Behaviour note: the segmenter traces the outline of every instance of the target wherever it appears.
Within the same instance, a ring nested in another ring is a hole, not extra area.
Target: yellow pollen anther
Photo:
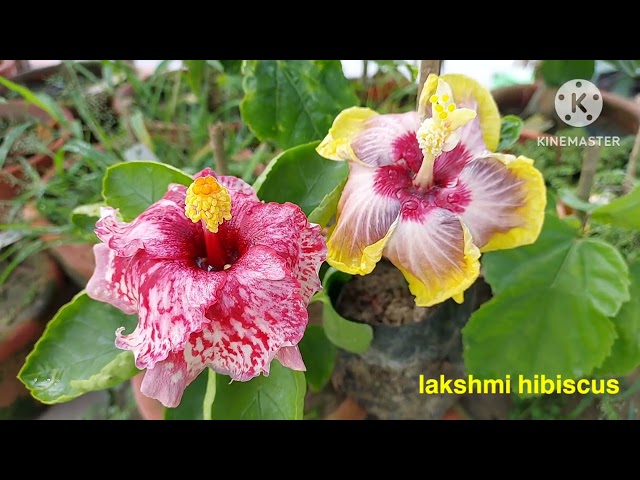
[[[443,94],[442,101],[445,102],[449,101],[449,96],[445,94],[444,96]]]
[[[448,111],[451,112],[455,111],[456,107],[457,106],[453,103],[451,103],[447,108]]]
[[[435,105],[435,108],[436,112],[443,112],[444,108],[443,105],[439,104]]]
[[[443,111],[444,112],[439,113],[439,118],[442,119],[446,119],[448,115],[448,113]]]
[[[438,101],[439,97],[436,95],[432,95],[430,98],[430,102],[433,103],[439,102]]]
[[[215,178],[211,176],[205,176],[197,179],[189,186],[185,201],[185,215],[195,223],[202,220],[210,232],[217,233],[218,227],[223,221],[231,219],[231,198],[226,188],[219,184]]]

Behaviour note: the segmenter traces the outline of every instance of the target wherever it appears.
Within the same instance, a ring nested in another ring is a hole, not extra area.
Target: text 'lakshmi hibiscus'
[[[500,134],[500,115],[491,94],[474,80],[462,75],[430,75],[425,84],[420,99],[418,112],[380,115],[368,108],[350,108],[338,114],[327,136],[317,148],[318,153],[328,159],[349,161],[350,174],[339,202],[336,221],[328,237],[328,263],[347,274],[369,274],[383,255],[403,272],[418,306],[431,306],[452,297],[462,303],[464,292],[478,276],[480,252],[510,248],[535,242],[543,223],[546,195],[543,178],[531,159],[494,153]]]
[[[87,286],[87,292],[90,297],[113,305],[128,314],[138,314],[138,325],[132,333],[123,336],[121,327],[116,333],[116,346],[134,352],[137,367],[146,370],[141,390],[144,395],[160,400],[167,407],[177,407],[186,387],[207,367],[243,382],[263,373],[268,376],[271,361],[276,357],[284,366],[297,370],[305,369],[297,344],[303,336],[308,320],[306,307],[312,294],[321,288],[317,272],[326,255],[326,248],[318,225],[310,224],[297,204],[262,203],[248,184],[234,177],[218,175],[206,168],[189,187],[172,184],[165,195],[129,224],[116,220],[116,210],[107,208],[97,223],[96,233],[102,242],[94,247],[96,269]]]

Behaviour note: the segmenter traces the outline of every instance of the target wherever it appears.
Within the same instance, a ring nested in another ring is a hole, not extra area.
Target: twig
[[[228,171],[224,147],[224,125],[222,122],[218,122],[214,125],[209,125],[209,136],[212,149],[214,155],[214,159],[216,167],[216,172],[220,175],[227,175]]]
[[[418,84],[417,95],[417,99],[416,101],[418,109],[419,107],[419,101],[423,86],[430,73],[431,74],[434,73],[438,75],[440,74],[442,60],[420,60],[420,68]]]
[[[589,199],[594,182],[594,177],[597,170],[598,164],[600,157],[600,149],[598,145],[591,146],[587,146],[584,151],[580,177],[577,188],[577,197],[586,202],[589,202]],[[578,216],[584,223],[586,219],[586,213],[578,211]]]
[[[635,140],[630,156],[627,166],[626,174],[623,183],[622,187],[625,194],[630,192],[634,186],[634,181],[637,173],[638,163],[638,159],[640,156],[640,128],[636,135]]]

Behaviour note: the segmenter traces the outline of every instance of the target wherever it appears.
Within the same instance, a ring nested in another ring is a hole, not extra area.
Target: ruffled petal
[[[140,389],[141,393],[146,396],[160,401],[165,407],[172,408],[176,407],[180,404],[184,391],[191,382],[204,370],[205,366],[201,364],[187,364],[183,350],[170,353],[166,360],[161,361],[155,364],[155,366],[146,370]]]
[[[283,347],[277,352],[276,358],[282,365],[293,370],[300,371],[306,371],[306,368],[300,352],[298,346]]]
[[[322,289],[319,273],[320,268],[327,256],[327,247],[319,225],[313,224],[309,224],[301,233],[300,238],[300,250],[297,267],[293,270],[301,286],[301,297],[307,305],[314,293]]]
[[[318,275],[319,268],[326,257],[326,246],[319,226],[308,222],[307,218],[299,206],[288,202],[283,204],[252,202],[248,201],[232,209],[232,219],[222,224],[219,232],[225,245],[237,245],[238,254],[242,255],[250,247],[260,245],[270,247],[287,262],[287,266],[297,277],[301,285],[301,294],[303,299],[308,302],[311,296],[322,287]]]
[[[365,128],[357,134],[350,145],[355,155],[354,159],[371,166],[384,166],[393,164],[404,157],[406,139],[415,138],[415,133],[421,125],[417,112],[409,112],[401,114],[387,114],[374,116],[365,122]]]
[[[467,76],[458,74],[446,74],[439,77],[435,75],[429,75],[420,98],[420,111],[424,111],[428,117],[432,114],[429,99],[435,92],[440,78],[450,86],[454,101],[457,107],[471,109],[477,112],[477,117],[459,129],[461,143],[465,145],[466,150],[470,152],[475,156],[496,149],[499,142],[501,121],[499,111],[490,91],[475,80]]]
[[[89,297],[112,305],[127,314],[137,313],[137,299],[131,287],[136,281],[132,276],[135,272],[130,267],[132,257],[118,257],[115,251],[103,243],[94,245],[93,250],[95,258],[95,269],[86,286],[86,291]]]
[[[534,167],[531,159],[522,156],[517,158],[511,155],[492,154],[488,156],[475,159],[464,168],[460,175],[460,183],[451,192],[456,195],[468,197],[468,204],[462,213],[462,220],[471,232],[474,242],[483,251],[512,248],[532,243],[537,239],[542,227],[546,202],[546,190],[542,174]]]
[[[201,225],[194,223],[185,216],[185,205],[186,187],[173,183],[162,199],[152,205],[130,223],[119,221],[116,216],[117,210],[110,208],[102,208],[102,216],[96,224],[95,232],[99,239],[116,251],[119,256],[134,256],[141,248],[149,257],[172,259],[193,259],[205,248]]]
[[[421,210],[403,211],[397,227],[385,249],[384,254],[403,274],[408,281],[410,290],[415,297],[416,305],[428,307],[442,302],[452,297],[458,302],[463,302],[462,294],[475,280],[479,274],[479,249],[473,244],[471,236],[455,213],[439,208],[427,207]]]
[[[206,314],[211,320],[204,325],[202,331],[193,334],[185,346],[184,357],[190,369],[200,368],[203,364],[218,372],[229,376],[234,380],[247,381],[261,373],[268,374],[270,363],[282,347],[293,347],[301,340],[308,322],[308,315],[305,302],[301,299],[299,282],[288,268],[285,260],[268,247],[254,246],[235,264],[228,271],[228,277],[224,292],[219,301]]]
[[[209,272],[199,269],[192,260],[160,260],[148,257],[142,250],[132,257],[120,257],[111,253],[105,255],[103,248],[96,248],[96,271],[87,285],[87,293],[91,298],[109,303],[128,313],[138,312],[138,324],[132,333],[123,336],[121,327],[116,333],[116,347],[133,351],[137,367],[141,369],[153,367],[155,363],[165,359],[171,351],[182,348],[189,335],[200,328],[206,320],[205,311],[218,300],[227,272]]]
[[[385,169],[374,169],[352,163],[350,167],[350,174],[338,204],[336,222],[330,231],[327,243],[328,251],[327,262],[336,268],[347,273],[364,275],[370,273],[380,259],[384,248],[400,211],[400,201],[393,192],[386,189],[387,185],[381,183],[380,177],[387,176]]]
[[[356,160],[352,149],[351,144],[357,134],[365,128],[365,122],[371,118],[379,114],[372,109],[359,107],[352,107],[342,111],[335,119],[327,135],[316,149],[318,154],[328,159],[335,160]]]

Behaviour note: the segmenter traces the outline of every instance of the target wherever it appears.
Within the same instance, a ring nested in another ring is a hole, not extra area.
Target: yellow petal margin
[[[494,151],[497,147],[499,142],[501,122],[500,114],[497,106],[489,90],[484,87],[478,82],[472,78],[465,75],[457,74],[446,74],[439,77],[432,73],[427,79],[420,97],[420,105],[419,109],[422,111],[432,94],[436,91],[438,77],[447,83],[451,88],[453,94],[454,102],[458,105],[471,97],[478,103],[477,110],[484,141],[489,151]]]
[[[332,240],[332,235],[335,225],[331,227],[328,236],[327,247],[328,251],[326,261],[330,265],[339,270],[346,273],[364,275],[371,273],[381,258],[383,250],[398,224],[397,219],[390,227],[385,236],[373,244],[364,248],[359,258],[352,258],[334,246]]]
[[[516,158],[511,155],[493,154],[490,156],[499,160],[518,178],[525,182],[524,188],[527,193],[525,204],[518,209],[518,213],[525,219],[525,226],[513,228],[507,232],[501,232],[494,235],[480,251],[485,252],[513,248],[534,243],[539,236],[544,220],[547,199],[545,183],[541,172],[534,167],[532,159],[522,156]]]
[[[462,268],[464,274],[464,278],[461,282],[458,278],[453,278],[445,285],[438,285],[436,290],[430,288],[409,272],[396,265],[405,277],[408,282],[410,291],[415,297],[415,302],[417,306],[428,307],[441,303],[451,298],[459,304],[464,301],[464,293],[475,281],[479,277],[480,267],[479,259],[481,254],[479,249],[473,242],[472,237],[468,229],[462,224],[464,235],[464,258]]]
[[[335,119],[327,135],[316,149],[317,153],[325,158],[333,160],[348,160],[359,161],[356,157],[351,147],[351,143],[356,135],[364,129],[367,120],[379,114],[370,108],[352,107],[342,111]]]

